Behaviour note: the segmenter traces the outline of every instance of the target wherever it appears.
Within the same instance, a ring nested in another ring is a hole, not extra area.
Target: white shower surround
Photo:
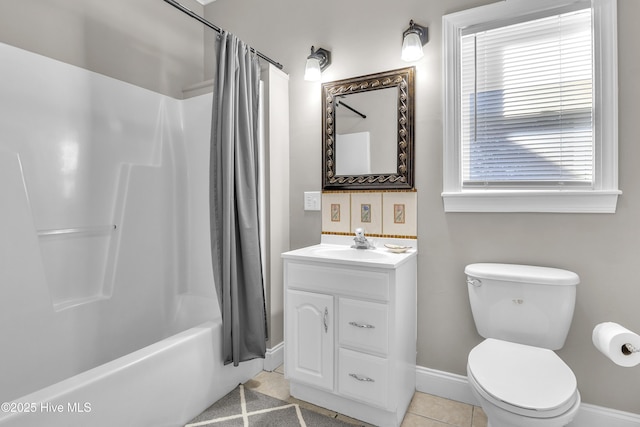
[[[0,87],[0,192],[4,200],[0,213],[0,334],[4,338],[0,355],[0,400],[37,404],[36,414],[0,411],[0,426],[31,426],[36,419],[49,425],[180,425],[263,367],[260,361],[245,364],[239,369],[228,369],[219,361],[220,317],[210,264],[208,209],[208,154],[211,94],[182,101],[0,43],[0,61],[3,71]],[[116,224],[116,230],[54,236],[38,236],[38,230],[100,227]],[[64,404],[66,414],[47,413],[40,404],[48,402]],[[69,413],[67,404],[90,403],[91,412]],[[159,413],[174,414],[157,423]],[[143,405],[149,398],[156,403]]]

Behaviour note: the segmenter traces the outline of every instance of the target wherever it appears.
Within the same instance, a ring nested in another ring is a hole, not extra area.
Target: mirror
[[[413,161],[414,67],[401,69],[322,84],[323,108],[323,190],[370,188],[403,189],[413,189]]]

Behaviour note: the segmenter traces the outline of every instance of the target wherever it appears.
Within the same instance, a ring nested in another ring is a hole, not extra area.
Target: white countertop
[[[368,239],[376,245],[376,249],[359,249],[351,248],[353,238],[346,236],[330,236],[334,237],[348,238],[342,240],[345,244],[323,243],[286,252],[282,254],[283,259],[301,260],[357,266],[361,267],[366,266],[380,268],[396,268],[413,257],[417,255],[417,250],[414,245],[410,245],[406,244],[405,240],[400,241],[393,239]],[[384,246],[385,242],[397,245],[411,246],[405,253],[396,253],[392,252]]]

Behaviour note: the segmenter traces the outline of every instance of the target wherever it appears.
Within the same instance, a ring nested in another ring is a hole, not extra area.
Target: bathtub
[[[0,43],[0,61],[3,65],[0,108],[0,192],[5,202],[0,210],[0,405],[0,426],[39,426],[138,427],[180,426],[262,368],[262,359],[246,363],[237,368],[223,365],[221,353],[221,321],[211,266],[208,211],[208,157],[212,95],[179,100]]]
[[[87,426],[96,427],[175,427],[183,425],[234,388],[237,384],[245,382],[262,369],[262,359],[243,363],[237,368],[222,363],[220,347],[221,341],[221,320],[208,321],[129,354],[12,401],[3,403],[0,415],[0,427],[32,427],[36,426],[59,427]]]

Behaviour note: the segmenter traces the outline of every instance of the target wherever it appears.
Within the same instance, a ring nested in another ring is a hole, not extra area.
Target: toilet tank
[[[479,334],[486,338],[492,338],[555,350],[563,347],[573,317],[577,285],[580,277],[575,273],[565,270],[553,268],[511,264],[478,263],[468,265],[465,269],[472,313]]]

